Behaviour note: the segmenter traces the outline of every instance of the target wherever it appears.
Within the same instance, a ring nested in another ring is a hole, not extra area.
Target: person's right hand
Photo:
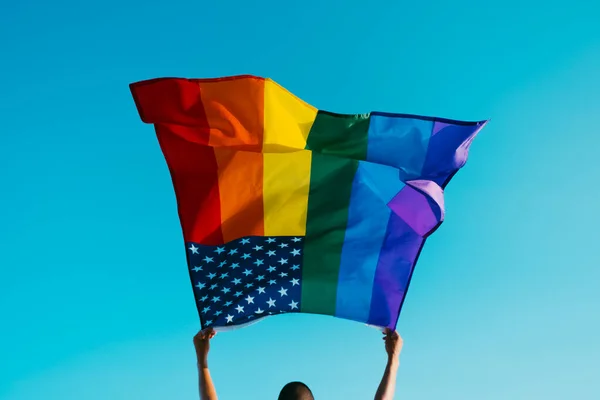
[[[403,341],[398,332],[392,330],[387,327],[383,333],[384,335],[383,339],[385,342],[385,348],[388,355],[388,359],[393,360],[397,360],[400,354],[403,345]]]

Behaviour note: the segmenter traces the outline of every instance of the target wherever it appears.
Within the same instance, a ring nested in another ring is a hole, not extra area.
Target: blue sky
[[[597,241],[600,168],[597,163],[600,146],[600,8],[592,2],[525,0],[403,2],[399,1],[211,2],[165,1],[43,2],[39,1],[8,2],[0,15],[1,92],[0,223],[0,400],[50,399],[192,399],[197,397],[195,363],[191,339],[198,325],[169,175],[151,127],[141,124],[128,89],[129,82],[161,76],[208,77],[246,73],[271,77],[316,107],[339,112],[390,111],[472,120],[493,119],[472,144],[469,162],[446,189],[446,222],[428,241],[420,258],[398,327],[405,340],[397,391],[397,399],[599,399],[600,260]],[[288,380],[305,380],[320,399],[368,399],[374,394],[386,361],[379,333],[360,324],[319,316],[290,315],[272,318],[251,327],[216,336],[211,353],[211,367],[221,399],[273,399]]]

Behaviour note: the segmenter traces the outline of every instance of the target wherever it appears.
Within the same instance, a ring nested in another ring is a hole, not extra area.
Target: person
[[[375,400],[392,400],[394,396],[400,354],[403,344],[403,340],[397,332],[387,329],[383,333],[383,338],[387,355],[387,362],[381,382],[375,395]],[[217,400],[217,395],[208,366],[208,355],[210,348],[210,340],[216,335],[215,331],[210,329],[196,333],[193,341],[196,351],[199,374],[199,388],[201,400]],[[278,400],[314,400],[313,394],[307,385],[301,382],[290,382],[283,387],[279,395]]]

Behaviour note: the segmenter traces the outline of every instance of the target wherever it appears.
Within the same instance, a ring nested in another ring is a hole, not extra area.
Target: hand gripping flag
[[[470,143],[487,121],[469,122],[396,114],[379,113],[344,115],[319,110],[304,102],[271,80],[248,75],[215,79],[191,79],[165,78],[134,83],[130,87],[142,121],[153,124],[172,177],[185,244],[188,266],[202,326],[220,329],[247,324],[269,315],[294,312],[323,314],[383,327],[395,328],[416,262],[425,240],[444,219],[443,189],[455,173],[466,163]]]

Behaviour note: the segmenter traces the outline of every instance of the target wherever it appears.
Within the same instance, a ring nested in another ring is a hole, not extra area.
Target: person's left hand
[[[207,358],[210,347],[210,341],[216,334],[213,328],[208,328],[208,329],[200,331],[194,336],[193,341],[196,351],[197,358],[198,362],[201,366],[207,366]]]

